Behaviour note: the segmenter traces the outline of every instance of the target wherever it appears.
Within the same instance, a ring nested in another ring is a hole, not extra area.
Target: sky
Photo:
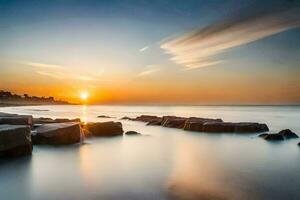
[[[300,104],[300,2],[296,0],[239,0],[83,0],[16,0],[0,0],[0,90],[8,90],[18,94],[26,93],[38,96],[53,96],[57,99],[80,103],[80,93],[85,92],[89,94],[89,103],[108,104],[217,104]]]

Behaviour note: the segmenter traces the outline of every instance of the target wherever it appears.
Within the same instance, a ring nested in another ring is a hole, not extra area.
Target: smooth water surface
[[[127,136],[111,138],[89,138],[82,144],[56,147],[48,146],[34,146],[32,156],[13,159],[0,159],[0,199],[32,199],[37,200],[68,199],[72,200],[93,199],[175,199],[295,199],[300,199],[300,148],[296,145],[300,140],[294,139],[282,142],[267,142],[253,134],[214,134],[190,132],[176,129],[151,126],[147,126],[140,122],[118,120],[124,116],[134,117],[142,114],[161,115],[192,116],[221,118],[225,121],[251,121],[267,123],[272,133],[285,128],[289,128],[300,134],[300,107],[294,106],[191,106],[33,106],[31,107],[14,107],[0,108],[1,112],[24,114],[31,114],[36,117],[69,118],[79,117],[84,121],[104,121],[113,120],[122,122],[125,130],[135,130],[147,136]],[[99,119],[97,115],[110,115],[112,119]]]

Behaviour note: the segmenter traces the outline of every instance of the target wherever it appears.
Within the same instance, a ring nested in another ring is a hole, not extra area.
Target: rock
[[[33,120],[32,116],[26,115],[17,115],[15,116],[0,116],[0,124],[4,124],[17,125],[27,125],[32,126],[33,124]]]
[[[246,122],[243,122],[239,123],[234,123],[235,127],[235,131],[233,132],[242,133],[247,133],[264,132],[269,131],[269,129],[267,125],[265,124],[258,123]]]
[[[280,141],[284,140],[284,137],[282,135],[278,134],[268,134],[262,138],[266,139],[264,140],[273,141]]]
[[[141,135],[141,134],[135,131],[129,131],[125,132],[125,135]]]
[[[169,116],[164,116],[162,119],[161,125],[165,127],[174,128],[184,128],[185,122],[188,119],[183,117]]]
[[[298,146],[300,146],[300,142],[299,141]]]
[[[119,120],[135,120],[135,118],[131,118],[126,116],[123,117]]]
[[[223,122],[222,119],[218,119],[202,118],[192,117],[188,119],[185,122],[185,124],[183,128],[184,130],[195,131],[202,132],[203,130],[203,124],[207,122]]]
[[[97,118],[112,118],[109,116],[104,115],[101,115],[97,116]]]
[[[92,135],[97,136],[109,137],[110,136],[118,136],[123,135],[123,131],[122,124],[119,122],[115,122],[111,121],[109,122],[104,122],[90,123],[86,123],[88,124],[84,125],[84,129],[85,129],[91,133]]]
[[[278,134],[282,135],[284,138],[288,139],[295,138],[299,138],[298,135],[293,132],[289,129],[283,129],[285,130],[281,130]]]
[[[163,120],[159,119],[161,120],[152,120],[150,121],[145,125],[150,126],[160,126],[161,125],[161,121]]]
[[[264,132],[269,130],[266,124],[255,123],[245,122],[238,123],[226,122],[204,122],[202,130],[205,132],[228,132],[243,133],[247,133]]]
[[[41,117],[42,118],[34,118],[33,121],[34,124],[43,124],[56,123],[60,123],[75,122],[80,122],[82,121],[78,118],[73,119],[61,118],[54,119]]]
[[[26,125],[0,125],[0,156],[6,156],[10,157],[11,156],[15,156],[30,155],[32,151],[32,145],[30,131],[30,126]]]
[[[155,120],[160,120],[163,118],[159,117],[150,115],[142,115],[137,117],[133,120],[137,121],[148,122]]]
[[[70,144],[79,143],[81,139],[81,128],[79,123],[75,122],[68,122],[66,123],[52,123],[44,124],[36,128],[32,133],[32,138],[33,144],[44,144],[59,145]]]

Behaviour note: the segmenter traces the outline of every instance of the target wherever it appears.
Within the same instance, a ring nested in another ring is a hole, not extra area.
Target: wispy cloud
[[[137,76],[146,76],[154,73],[160,71],[160,67],[159,69],[158,66],[154,65],[150,65],[146,66],[146,69],[138,74]]]
[[[36,73],[42,75],[57,79],[70,79],[77,80],[88,81],[92,81],[97,80],[96,78],[89,76],[82,75],[76,74],[72,73],[74,74],[69,73],[59,72],[40,71],[36,71]]]
[[[300,26],[300,11],[299,7],[287,6],[283,8],[272,8],[268,11],[259,12],[254,10],[245,12],[241,11],[241,15],[230,18],[193,32],[187,33],[179,37],[173,38],[166,41],[162,42],[160,47],[165,50],[165,52],[171,55],[171,60],[178,64],[183,66],[188,69],[193,69],[215,65],[222,63],[222,60],[217,59],[216,56],[223,52],[232,48],[252,42],[293,28]]]
[[[56,69],[64,68],[64,67],[60,65],[46,64],[42,63],[30,62],[22,62],[20,63],[28,66],[31,66],[41,68]]]
[[[143,52],[147,50],[148,48],[149,50],[149,46],[146,46],[138,50],[141,52]]]

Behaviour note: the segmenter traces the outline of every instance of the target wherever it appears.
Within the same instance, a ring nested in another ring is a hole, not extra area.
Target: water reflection
[[[87,124],[88,120],[88,118],[87,105],[82,105],[82,109],[81,118],[80,116],[81,121],[85,124]]]

